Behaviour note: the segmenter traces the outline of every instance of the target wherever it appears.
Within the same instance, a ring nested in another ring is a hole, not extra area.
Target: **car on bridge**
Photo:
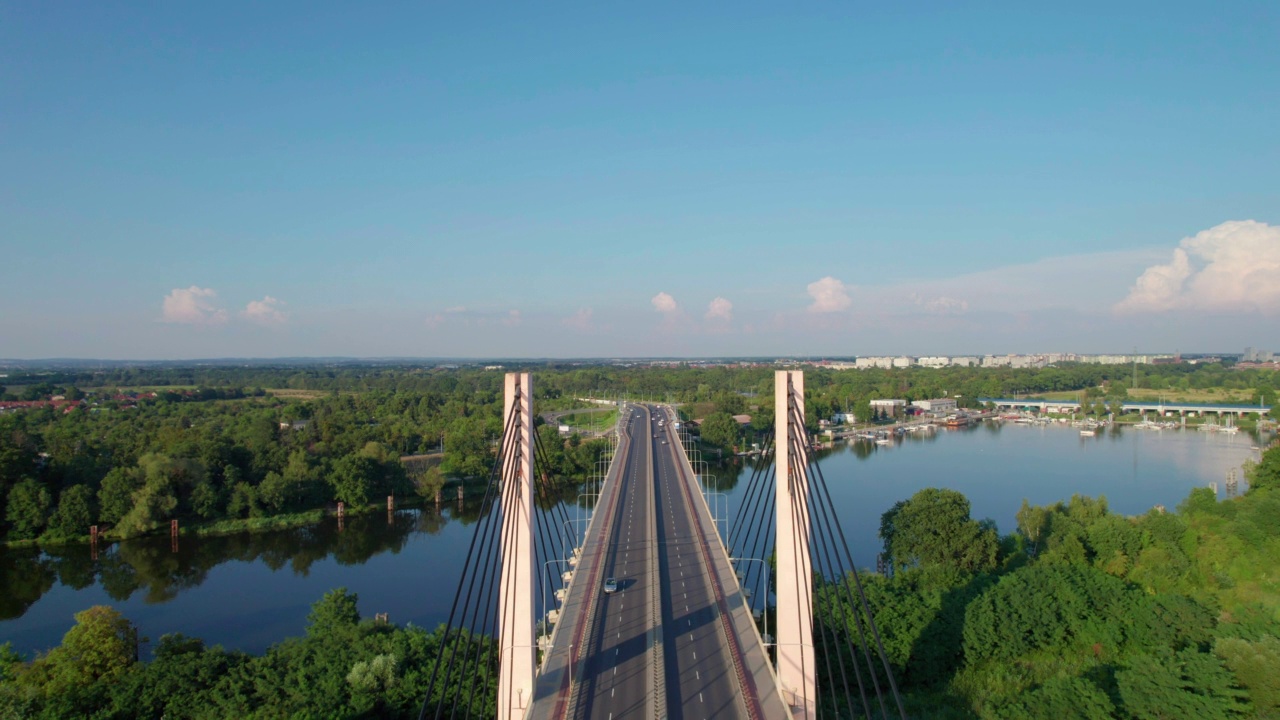
[[[612,594],[618,591],[618,581],[614,578],[609,578],[604,581],[603,592],[606,594]]]

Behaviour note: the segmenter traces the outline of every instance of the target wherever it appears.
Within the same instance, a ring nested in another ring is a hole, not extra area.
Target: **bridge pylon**
[[[808,436],[804,424],[804,380],[802,371],[777,371],[775,375],[776,523],[777,677],[785,700],[797,720],[815,720],[817,716],[816,661],[813,639],[812,567],[810,553],[811,530],[808,467]]]
[[[502,499],[501,570],[499,594],[499,628],[500,660],[497,709],[497,720],[517,720],[525,717],[532,700],[536,671],[535,614],[534,599],[536,561],[533,530],[534,514],[534,445],[533,385],[530,373],[506,373],[505,380],[503,426],[511,428],[515,434],[514,442],[504,443],[502,454],[501,495]]]

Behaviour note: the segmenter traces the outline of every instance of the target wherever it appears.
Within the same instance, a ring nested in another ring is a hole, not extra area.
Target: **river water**
[[[100,603],[116,607],[154,642],[161,634],[179,632],[227,647],[258,653],[285,637],[303,634],[308,607],[325,592],[341,585],[358,594],[361,614],[388,613],[391,621],[433,627],[446,620],[476,521],[474,508],[448,505],[440,509],[408,510],[348,519],[340,530],[335,519],[302,529],[211,538],[182,538],[175,553],[168,538],[149,538],[107,546],[94,559],[85,545],[54,549],[0,549],[0,644],[8,640],[19,652],[43,651],[58,644],[78,611]],[[1258,439],[1245,434],[1229,435],[1177,430],[1153,431],[1124,428],[1100,431],[1097,437],[1083,438],[1071,427],[986,424],[969,429],[908,436],[895,445],[841,444],[821,454],[820,463],[856,563],[874,566],[880,514],[924,487],[948,487],[969,497],[974,517],[995,519],[1002,534],[1015,530],[1014,516],[1024,498],[1037,505],[1068,499],[1072,494],[1105,495],[1113,512],[1140,515],[1159,503],[1174,509],[1192,488],[1216,481],[1224,498],[1226,475],[1257,454]],[[742,464],[712,470],[705,479],[725,496],[712,499],[731,518],[746,494],[752,469]]]

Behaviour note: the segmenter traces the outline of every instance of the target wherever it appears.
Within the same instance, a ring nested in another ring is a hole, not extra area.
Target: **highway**
[[[710,573],[705,563],[701,538],[695,529],[689,497],[678,474],[675,454],[678,450],[674,432],[665,424],[660,428],[652,422],[658,505],[659,565],[663,600],[662,619],[668,714],[670,718],[747,718],[746,710],[728,646],[724,638]]]
[[[597,597],[589,639],[587,664],[579,688],[578,717],[593,719],[653,718],[656,714],[652,707],[654,688],[650,629],[655,617],[652,566],[654,551],[653,520],[653,495],[649,479],[652,475],[652,443],[647,409],[637,409],[627,423],[632,442],[618,488],[617,508],[603,562],[603,577],[617,579],[618,590],[611,594],[603,593],[603,587],[586,589]]]
[[[776,692],[776,681],[713,525],[665,410],[630,405],[619,448],[591,525],[535,695],[532,720],[710,719],[715,718],[758,720],[789,715]],[[607,578],[617,579],[617,592],[604,592]]]

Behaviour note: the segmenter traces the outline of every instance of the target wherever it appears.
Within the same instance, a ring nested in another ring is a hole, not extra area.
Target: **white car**
[[[605,580],[603,588],[604,594],[612,594],[618,591],[618,581],[614,578],[609,578]]]

